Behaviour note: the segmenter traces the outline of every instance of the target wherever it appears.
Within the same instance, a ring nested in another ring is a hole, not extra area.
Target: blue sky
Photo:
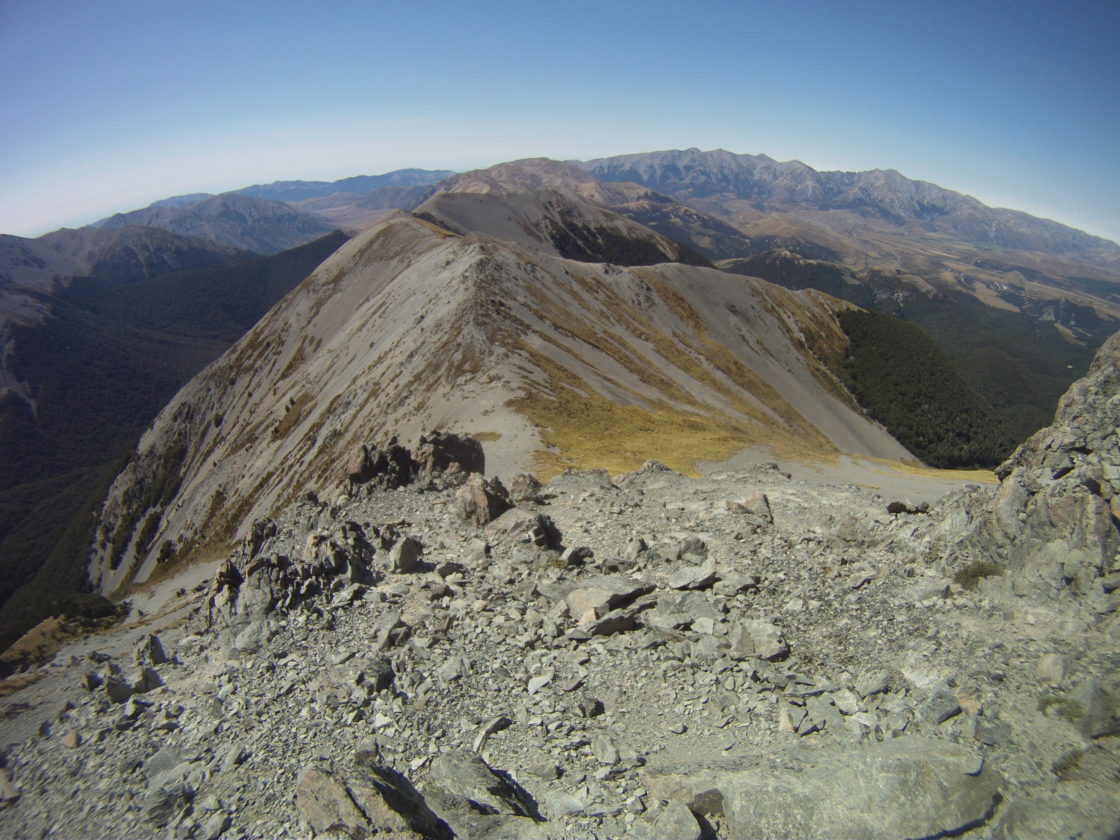
[[[187,192],[216,192],[278,179],[331,179],[409,167],[467,169],[522,157],[580,158],[693,146],[801,160],[818,169],[888,169],[1120,240],[1120,49],[1120,5],[1115,2],[703,2],[405,2],[182,0],[0,0],[0,232],[32,236]]]

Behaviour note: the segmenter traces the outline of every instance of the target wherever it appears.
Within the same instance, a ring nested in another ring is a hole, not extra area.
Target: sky
[[[33,237],[62,226],[74,227],[175,194],[222,191],[278,180],[326,180],[411,167],[464,170],[524,157],[577,159],[695,146],[800,160],[819,170],[896,169],[903,174],[1120,241],[1120,49],[1120,2],[956,2],[850,2],[690,0],[503,2],[488,0],[336,0],[332,2],[221,0],[0,0],[0,232]]]

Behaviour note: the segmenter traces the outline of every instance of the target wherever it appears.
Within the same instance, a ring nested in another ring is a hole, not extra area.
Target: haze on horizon
[[[409,167],[463,170],[523,157],[588,158],[693,146],[800,160],[819,170],[892,168],[912,177],[1120,241],[1120,171],[1114,155],[1120,130],[1120,57],[1111,43],[1120,23],[1120,6],[1087,2],[865,3],[842,9],[826,2],[574,2],[536,7],[510,2],[399,4],[340,1],[325,7],[301,0],[259,3],[9,0],[0,7],[0,72],[7,83],[0,104],[0,232],[32,237],[62,226],[77,226],[175,194],[223,191],[274,180],[324,180]]]

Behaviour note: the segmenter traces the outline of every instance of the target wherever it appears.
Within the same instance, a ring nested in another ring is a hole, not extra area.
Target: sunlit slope
[[[104,592],[113,590],[134,571],[146,577],[161,554],[165,559],[215,549],[244,530],[252,520],[307,492],[338,494],[350,455],[362,444],[379,442],[395,433],[408,440],[433,427],[488,434],[488,470],[505,476],[526,469],[547,475],[567,466],[627,469],[653,457],[682,469],[762,442],[791,457],[828,458],[840,451],[894,458],[907,457],[902,447],[856,410],[826,364],[844,348],[834,314],[843,304],[816,292],[796,293],[760,281],[693,266],[666,264],[631,269],[567,260],[527,245],[508,243],[481,234],[458,235],[401,212],[374,226],[339,251],[261,320],[242,340],[175,397],[142,440],[134,459],[115,483],[102,512],[92,576]]]

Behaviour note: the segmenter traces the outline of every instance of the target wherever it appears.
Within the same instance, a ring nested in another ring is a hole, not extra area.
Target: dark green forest
[[[1098,347],[1119,326],[1115,321],[1104,319],[1085,306],[1072,313],[1084,340],[1080,345],[1066,339],[1045,312],[1027,314],[990,307],[963,291],[928,295],[916,291],[898,273],[873,270],[858,271],[828,262],[803,259],[782,251],[773,251],[721,264],[725,270],[759,277],[793,289],[814,288],[877,312],[893,315],[920,328],[955,368],[958,375],[989,408],[1001,428],[999,437],[1008,441],[1005,455],[1026,438],[1051,422],[1059,398],[1074,380],[1084,375]],[[1008,300],[1019,306],[1023,301]]]
[[[174,273],[126,284],[98,278],[78,278],[51,298],[51,314],[43,324],[16,329],[16,375],[32,384],[37,410],[11,394],[0,403],[0,649],[11,643],[23,630],[50,614],[57,597],[82,585],[85,554],[92,536],[94,511],[143,430],[183,384],[228,347],[347,239],[337,232],[297,249],[223,268]]]
[[[984,399],[962,379],[954,365],[919,327],[882,313],[850,310],[840,313],[839,320],[850,342],[843,364],[843,376],[849,389],[869,414],[885,426],[896,439],[925,463],[940,468],[995,467],[1016,443]]]

